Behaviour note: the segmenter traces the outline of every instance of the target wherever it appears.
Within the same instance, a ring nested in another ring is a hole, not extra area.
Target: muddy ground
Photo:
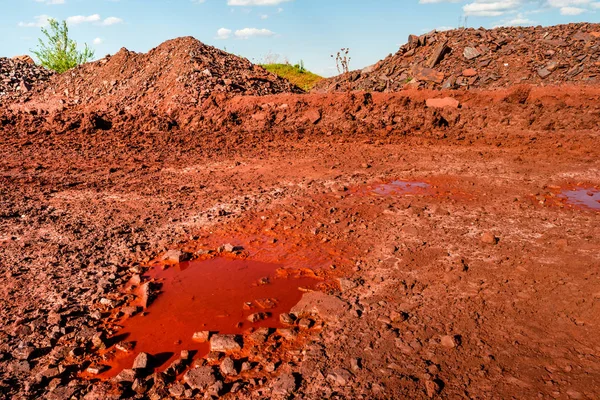
[[[463,121],[460,128],[437,126],[424,135],[392,134],[384,129],[356,136],[350,131],[333,134],[273,135],[267,130],[248,135],[242,123],[235,141],[222,142],[222,131],[190,139],[191,132],[151,133],[114,130],[53,135],[29,129],[18,135],[5,133],[0,141],[0,266],[0,392],[6,398],[107,398],[130,397],[147,398],[205,396],[187,384],[175,390],[140,383],[132,391],[113,387],[110,381],[80,377],[93,356],[93,334],[104,329],[111,307],[120,307],[126,281],[150,260],[173,248],[198,248],[223,243],[246,243],[266,235],[274,247],[329,253],[332,267],[320,268],[323,279],[339,283],[324,291],[344,301],[337,313],[313,316],[316,323],[285,356],[278,354],[261,379],[228,378],[240,384],[232,395],[230,385],[216,391],[231,398],[505,398],[594,399],[600,397],[600,212],[570,205],[557,196],[563,189],[584,188],[590,192],[600,186],[600,135],[597,105],[587,103],[590,95],[575,90],[553,90],[547,102],[514,105],[511,113],[551,110],[558,122],[586,114],[581,127],[555,129],[540,125],[482,125],[474,119]],[[427,183],[427,189],[406,193],[378,185],[398,180]],[[460,112],[485,115],[489,104],[474,104]],[[309,257],[297,267],[316,268]]]

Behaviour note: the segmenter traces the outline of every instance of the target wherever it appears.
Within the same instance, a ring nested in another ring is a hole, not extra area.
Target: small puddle
[[[302,288],[313,289],[320,281],[308,272],[286,270],[279,264],[219,257],[213,259],[181,263],[165,270],[155,267],[146,275],[150,280],[162,283],[160,293],[147,309],[145,315],[139,314],[120,322],[121,329],[111,340],[112,346],[103,355],[103,364],[109,366],[109,370],[96,377],[104,379],[114,377],[124,369],[131,368],[137,354],[143,351],[152,355],[161,363],[157,370],[165,369],[173,360],[178,358],[182,350],[197,352],[195,358],[204,357],[209,351],[209,343],[197,343],[192,338],[194,333],[202,331],[218,332],[225,334],[241,334],[251,328],[263,327],[280,328],[279,315],[290,310],[302,297]],[[134,350],[126,353],[115,349],[114,344],[119,341],[134,342]],[[264,312],[265,319],[253,323],[248,320],[249,315]]]
[[[567,204],[570,205],[581,208],[586,208],[594,210],[600,210],[600,190],[593,188],[577,188],[575,189],[564,190],[556,197],[563,199],[565,199]]]

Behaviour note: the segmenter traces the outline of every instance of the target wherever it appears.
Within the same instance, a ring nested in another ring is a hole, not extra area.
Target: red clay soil
[[[118,106],[119,92],[63,104],[40,91],[0,109],[0,395],[5,398],[92,399],[143,398],[326,398],[379,399],[402,398],[520,398],[595,399],[600,397],[600,211],[560,196],[582,187],[592,199],[600,183],[600,88],[591,84],[546,87],[516,86],[501,90],[453,91],[412,90],[395,93],[272,94],[260,97],[213,93],[197,106],[169,108],[167,94],[147,94],[153,101],[132,101],[132,108]],[[210,316],[197,319],[218,340],[199,346],[189,342],[189,336],[160,326],[190,293],[176,291],[176,283],[205,288],[197,297],[218,293],[222,298],[182,309]],[[227,296],[222,276],[190,267],[184,282],[177,277],[188,259],[219,264],[227,260],[249,267],[240,283],[249,296]],[[265,319],[251,324],[243,304],[259,297],[281,299],[281,308]],[[129,330],[136,343],[123,363],[114,362],[117,341]],[[239,313],[222,327],[214,316],[221,306],[224,313]],[[448,97],[442,109],[430,99]],[[189,93],[178,86],[169,95]]]
[[[360,90],[378,92],[393,92],[415,87],[435,89],[476,88],[490,88],[507,87],[520,83],[540,85],[553,85],[569,83],[600,84],[600,24],[580,23],[543,27],[504,27],[492,29],[461,29],[439,32],[435,31],[419,36],[411,35],[407,44],[403,45],[396,54],[390,55],[374,65],[361,70],[353,71],[319,82],[313,92],[325,92]]]

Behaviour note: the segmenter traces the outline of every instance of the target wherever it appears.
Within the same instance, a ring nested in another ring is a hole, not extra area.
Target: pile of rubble
[[[19,56],[12,58],[0,58],[0,103],[2,103],[3,99],[15,97],[24,93],[30,92],[34,86],[47,81],[54,75],[54,72],[40,66],[35,65],[35,62],[28,56]]]
[[[114,55],[78,67],[53,79],[46,87],[38,100],[63,100],[63,104],[72,105],[97,103],[105,107],[129,107],[138,106],[148,108],[160,107],[164,110],[171,109],[175,110],[200,105],[202,101],[214,93],[253,95],[264,95],[290,92],[295,93],[303,92],[299,88],[243,58],[225,52],[211,46],[206,45],[191,37],[184,37],[168,41],[145,54],[132,52],[124,48]]]
[[[410,35],[408,43],[402,46],[398,52],[361,71],[354,71],[320,82],[314,90],[320,92],[355,90],[393,92],[407,88],[451,89],[462,88],[484,88],[507,87],[518,83],[541,84],[558,84],[572,82],[594,84],[600,83],[600,24],[581,23],[546,27],[510,27],[488,30],[482,29],[460,29],[442,32],[434,31],[421,36]]]

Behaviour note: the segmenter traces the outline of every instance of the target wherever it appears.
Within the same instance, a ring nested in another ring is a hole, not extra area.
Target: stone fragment
[[[432,55],[429,59],[427,63],[427,67],[430,68],[434,68],[444,57],[451,50],[449,46],[448,48],[447,42],[443,42],[445,43],[440,43],[435,49]]]
[[[249,321],[252,323],[255,323],[266,319],[270,317],[270,314],[261,312],[262,313],[255,313],[248,316],[247,319]]]
[[[272,385],[272,395],[277,396],[286,397],[292,395],[295,391],[297,387],[298,383],[296,377],[289,373],[284,373],[277,377],[274,381]]]
[[[115,381],[120,382],[131,382],[131,383],[135,380],[136,376],[136,372],[132,369],[124,369],[115,377]]]
[[[102,373],[106,368],[106,366],[98,364],[91,364],[86,370],[87,373],[93,375],[98,375]]]
[[[147,353],[143,352],[140,352],[136,357],[133,364],[132,369],[136,370],[140,370],[147,369],[149,366],[150,361],[150,357]]]
[[[336,368],[327,375],[327,380],[334,384],[339,386],[343,386],[347,384],[350,380],[352,378],[352,374],[348,371],[344,369],[340,368]]]
[[[455,108],[455,109],[459,107],[459,101],[453,98],[449,97],[444,97],[446,98],[435,98],[427,99],[426,102],[426,106],[430,108]]]
[[[313,323],[313,321],[307,318],[302,318],[298,323],[299,328],[304,329],[310,329]]]
[[[304,294],[300,301],[289,312],[297,317],[316,315],[326,321],[337,321],[348,308],[348,304],[337,297],[320,292],[309,292]]]
[[[448,348],[453,348],[457,346],[453,337],[448,335],[446,335],[441,338],[440,342],[442,346]]]
[[[481,238],[481,242],[485,244],[496,244],[499,242],[499,238],[498,238],[490,232],[486,232],[482,234]]]
[[[343,278],[339,278],[338,281],[340,288],[341,292],[346,292],[355,288],[358,286],[356,283],[349,279]]]
[[[260,344],[266,342],[267,338],[268,338],[270,333],[270,329],[265,327],[262,327],[253,332],[249,337],[253,341]]]
[[[237,370],[236,370],[234,361],[229,357],[227,357],[221,362],[220,367],[220,369],[223,375],[229,376],[233,376],[238,374]]]
[[[198,331],[193,334],[192,339],[194,341],[200,343],[208,342],[210,338],[210,332],[208,331]]]
[[[215,372],[213,368],[208,366],[192,369],[186,372],[183,377],[183,381],[193,389],[204,391],[217,382],[217,378]]]
[[[293,316],[287,313],[283,313],[281,314],[280,315],[280,322],[285,325],[292,325],[294,324],[294,320]]]
[[[162,256],[162,260],[168,262],[179,263],[187,261],[189,261],[191,257],[191,254],[180,250],[169,250]]]
[[[242,349],[241,340],[237,335],[229,335],[215,334],[210,339],[210,345],[211,351],[222,352],[231,352],[238,351]]]
[[[548,69],[544,67],[537,70],[538,75],[543,79],[549,76],[552,72],[548,70]]]
[[[476,58],[480,56],[481,54],[476,48],[472,47],[466,47],[464,50],[463,55],[467,60],[471,60]]]
[[[478,74],[477,70],[473,69],[474,68],[470,68],[462,71],[462,75],[465,77],[474,77],[478,75]]]
[[[185,389],[184,385],[178,382],[174,382],[169,388],[169,394],[174,397],[176,398],[180,398],[184,396]]]
[[[435,70],[431,68],[422,67],[415,64],[412,69],[413,77],[420,81],[434,82],[440,84],[444,81],[444,73]]]

